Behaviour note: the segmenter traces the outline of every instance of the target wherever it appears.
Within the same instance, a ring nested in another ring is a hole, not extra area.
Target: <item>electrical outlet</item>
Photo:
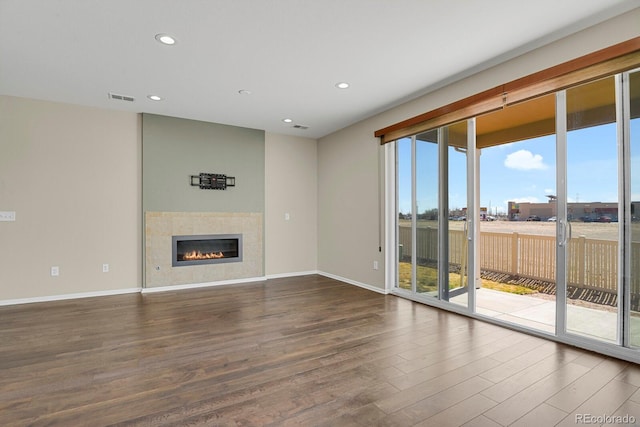
[[[57,266],[52,266],[50,272],[51,276],[55,277],[58,276],[59,276],[59,267]]]
[[[102,267],[102,272],[105,273],[109,272],[109,264],[103,264]]]
[[[374,270],[378,270],[379,268],[379,266],[378,261],[373,261],[373,268]]]

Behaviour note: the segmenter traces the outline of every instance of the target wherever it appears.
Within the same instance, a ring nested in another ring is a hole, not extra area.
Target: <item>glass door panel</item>
[[[413,278],[415,274],[415,267],[412,256],[413,246],[413,227],[412,188],[412,138],[404,138],[396,141],[396,171],[397,177],[396,181],[397,185],[396,191],[397,199],[396,203],[397,207],[397,226],[396,230],[397,236],[397,269],[398,275],[397,282],[397,287],[406,290],[412,291]]]
[[[626,259],[630,259],[629,291],[630,313],[628,318],[629,326],[629,346],[640,347],[640,70],[629,74],[629,108],[629,126],[630,158],[628,163],[630,167],[630,199],[627,203],[630,208],[630,256]]]
[[[566,332],[608,342],[619,342],[618,325],[618,303],[620,295],[619,285],[618,262],[621,251],[619,243],[620,235],[618,210],[619,206],[619,162],[616,117],[616,94],[614,76],[569,89],[566,93],[567,125],[566,148],[567,217],[569,228],[566,258]]]
[[[476,154],[479,158],[479,218],[475,218],[481,232],[477,258],[480,265],[481,288],[476,290],[476,312],[525,327],[555,334],[556,308],[555,300],[556,280],[556,222],[557,218],[555,112],[555,95],[547,95],[477,117]]]
[[[446,162],[447,170],[442,172],[447,176],[445,191],[446,198],[443,202],[443,215],[447,214],[444,223],[446,228],[445,233],[445,252],[449,256],[444,264],[443,287],[443,299],[462,306],[468,306],[468,288],[469,244],[466,225],[467,203],[467,122],[463,121],[446,127],[443,133],[446,150]]]
[[[439,268],[439,232],[438,221],[439,217],[438,200],[438,175],[439,171],[438,164],[438,145],[440,133],[437,129],[417,135],[416,140],[415,158],[416,164],[416,198],[415,202],[416,228],[415,240],[416,244],[416,293],[438,298]]]

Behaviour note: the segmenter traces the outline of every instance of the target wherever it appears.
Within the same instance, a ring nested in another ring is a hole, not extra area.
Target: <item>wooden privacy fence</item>
[[[507,274],[520,277],[556,283],[556,240],[554,236],[546,236],[512,233],[481,232],[479,246],[480,270]],[[567,285],[617,294],[618,258],[618,241],[590,239],[581,236],[570,239],[567,266]],[[438,256],[437,228],[417,228],[416,255],[419,263],[435,263]],[[463,265],[466,247],[463,232],[459,230],[449,230],[449,263],[458,266]],[[631,278],[631,294],[640,295],[640,243],[632,243],[632,252]],[[412,248],[411,228],[400,226],[399,231],[400,256],[405,258],[410,257]]]

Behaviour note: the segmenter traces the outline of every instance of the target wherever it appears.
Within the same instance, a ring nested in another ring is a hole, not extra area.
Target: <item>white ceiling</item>
[[[119,110],[152,113],[267,130],[271,132],[319,138],[445,84],[637,7],[637,0],[215,0],[0,0],[0,94],[63,102]],[[172,46],[161,45],[153,38],[158,33],[172,34],[178,42]],[[107,99],[110,92],[136,97],[133,103]],[[351,83],[350,89],[338,90],[334,85],[343,81]],[[157,103],[146,98],[151,93],[165,98]],[[293,129],[294,123],[309,126],[308,130]],[[295,120],[292,125],[282,122],[283,117]],[[252,91],[250,95],[239,95],[240,90]]]

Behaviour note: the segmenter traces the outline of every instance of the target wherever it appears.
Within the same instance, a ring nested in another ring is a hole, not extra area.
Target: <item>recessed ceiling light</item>
[[[281,120],[285,123],[292,123],[293,121],[293,120],[289,118],[285,118]]]
[[[161,96],[155,95],[148,95],[147,98],[154,101],[160,101],[164,98],[159,97]]]
[[[242,95],[250,95],[253,93],[249,90],[248,90],[242,89],[244,90],[239,90],[238,93]]]
[[[339,82],[334,86],[340,89],[346,89],[350,87],[349,83],[343,82]]]
[[[172,45],[176,43],[176,39],[173,37],[169,35],[165,34],[157,34],[155,37],[156,40],[166,45]]]

